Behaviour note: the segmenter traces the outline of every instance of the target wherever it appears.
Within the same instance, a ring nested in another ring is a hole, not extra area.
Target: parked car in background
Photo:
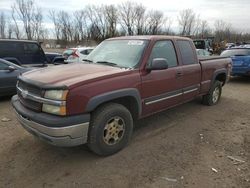
[[[35,66],[37,67],[42,66],[46,66],[47,62],[47,60],[43,50],[38,42],[34,41],[24,40],[16,40],[4,39],[0,39],[0,57],[13,63],[20,66]]]
[[[221,56],[226,57],[231,57],[233,63],[232,66],[232,70],[231,75],[234,76],[250,76],[250,48],[232,48],[226,50],[221,53]]]
[[[99,46],[94,49],[84,62],[55,67],[51,67],[26,73],[21,76],[17,85],[18,95],[12,97],[12,104],[16,112],[19,121],[25,129],[42,140],[51,144],[59,146],[73,146],[87,143],[92,151],[100,155],[110,155],[116,153],[126,146],[131,138],[134,124],[137,120],[194,99],[196,97],[202,96],[204,105],[215,105],[219,102],[222,91],[222,87],[227,81],[230,74],[231,58],[211,57],[201,60],[197,58],[193,42],[188,38],[165,36],[131,36],[114,38],[103,41]]]
[[[250,44],[246,44],[245,43],[244,48],[250,48]]]
[[[208,51],[204,49],[196,49],[197,55],[200,56],[211,56],[211,52]]]
[[[226,49],[229,49],[236,46],[236,44],[234,43],[226,43],[225,46]]]
[[[194,39],[193,41],[196,48],[197,49],[203,49],[208,51],[212,53],[213,53],[212,44],[212,40],[208,39]]]
[[[62,55],[62,54],[54,52],[45,52],[45,55],[47,59],[47,62],[50,64],[55,64],[55,65],[59,64],[63,64],[65,63],[64,60],[65,60],[63,56]]]
[[[64,59],[65,57],[65,62],[69,63],[80,62],[88,56],[86,55],[89,55],[94,48],[92,47],[83,47],[79,48],[70,48],[64,51],[63,54]]]
[[[30,70],[33,70],[30,68],[26,68],[22,67],[10,62],[3,59],[0,59],[0,96],[2,96],[11,95],[16,93],[16,89],[17,77],[21,74]]]

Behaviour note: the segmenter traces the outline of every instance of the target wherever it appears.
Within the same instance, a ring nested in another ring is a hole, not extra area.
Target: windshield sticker
[[[128,45],[143,45],[144,42],[142,41],[136,40],[132,40],[134,41],[130,41],[129,40]]]

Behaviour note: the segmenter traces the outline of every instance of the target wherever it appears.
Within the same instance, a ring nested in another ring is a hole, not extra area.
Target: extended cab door
[[[150,64],[154,58],[165,58],[168,63],[168,69],[162,70],[157,70],[147,71],[141,75],[142,83],[141,87],[142,93],[143,116],[145,116],[165,109],[180,103],[182,95],[182,86],[180,78],[178,75],[182,73],[177,59],[176,52],[173,42],[170,40],[162,40],[160,41],[156,41],[152,48],[151,53],[147,62],[147,64]]]
[[[200,92],[201,74],[201,67],[199,62],[197,58],[196,50],[192,42],[188,40],[177,40],[177,46],[178,46],[181,58],[182,68],[182,76],[181,74],[182,79],[183,95],[182,102],[184,102],[192,99],[197,96]]]

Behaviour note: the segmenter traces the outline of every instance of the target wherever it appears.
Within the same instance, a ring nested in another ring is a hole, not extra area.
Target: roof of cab
[[[37,41],[29,40],[25,40],[11,39],[0,39],[0,42],[4,41],[5,42],[20,42],[25,43],[23,42],[28,43],[40,43]]]
[[[164,35],[138,35],[136,36],[125,36],[112,38],[106,39],[109,40],[120,40],[118,39],[125,40],[154,40],[169,39],[190,40],[192,39],[185,37],[174,36]]]

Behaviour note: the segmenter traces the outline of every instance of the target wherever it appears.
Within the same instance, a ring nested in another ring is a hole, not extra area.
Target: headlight
[[[44,98],[48,99],[52,101],[52,103],[50,102],[49,104],[45,103],[44,103],[42,107],[42,111],[45,112],[52,114],[59,115],[66,115],[66,99],[68,92],[68,90],[47,90],[46,92],[45,90]]]
[[[66,106],[56,106],[47,104],[43,104],[42,111],[45,112],[52,114],[59,115],[66,115]]]
[[[44,95],[44,98],[55,100],[66,100],[67,95],[68,91],[69,90],[47,90]]]

